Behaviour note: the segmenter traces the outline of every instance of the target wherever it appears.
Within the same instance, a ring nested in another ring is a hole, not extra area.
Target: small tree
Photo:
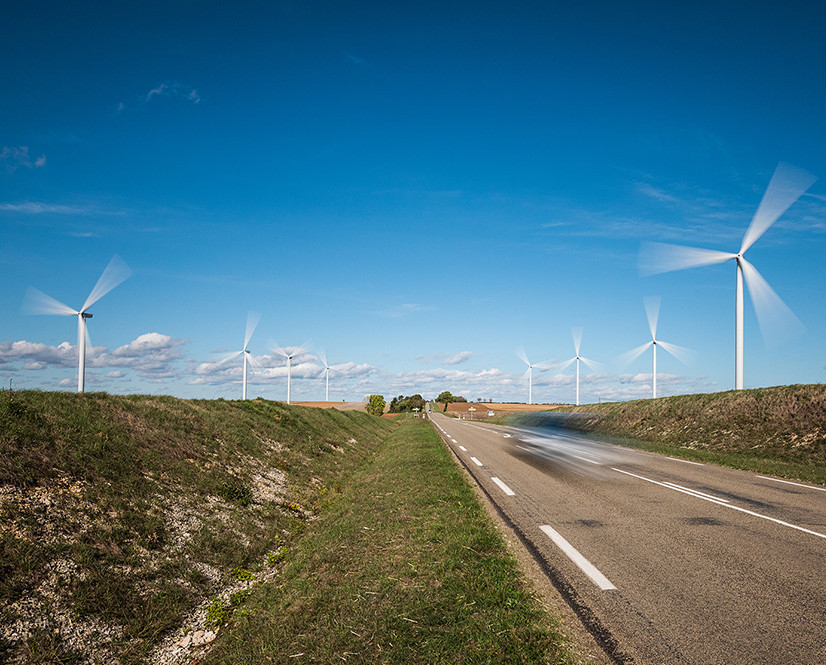
[[[386,402],[382,395],[372,394],[367,397],[365,405],[366,410],[370,415],[381,416],[384,411]]]

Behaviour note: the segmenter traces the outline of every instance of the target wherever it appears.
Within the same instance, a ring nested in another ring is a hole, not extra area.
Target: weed
[[[207,612],[206,623],[208,627],[216,627],[223,626],[228,620],[232,613],[232,608],[221,599],[216,599],[207,607]]]

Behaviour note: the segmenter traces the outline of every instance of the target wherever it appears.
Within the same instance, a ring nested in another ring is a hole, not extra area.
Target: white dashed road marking
[[[563,537],[551,527],[547,525],[543,525],[539,527],[545,534],[549,536],[554,543],[602,590],[613,590],[617,588],[591,563]]]

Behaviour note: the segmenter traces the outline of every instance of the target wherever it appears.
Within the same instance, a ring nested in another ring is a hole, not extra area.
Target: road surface
[[[501,512],[589,630],[616,663],[724,665],[745,664],[826,665],[826,488],[789,482],[746,472],[690,462],[604,444],[570,432],[542,433],[453,419],[433,412],[432,421],[438,432]]]

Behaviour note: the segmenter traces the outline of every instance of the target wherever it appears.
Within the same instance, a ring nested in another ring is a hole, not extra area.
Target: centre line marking
[[[822,487],[817,487],[809,485],[769,477],[761,476],[756,476],[759,478],[792,485],[809,489],[820,491],[826,491],[826,488]]]
[[[540,528],[592,581],[602,590],[613,590],[617,588],[591,563],[562,536],[550,526],[543,524]]]
[[[728,508],[782,525],[805,533],[826,539],[826,534],[821,533],[796,525],[765,515],[727,503],[720,499],[710,498],[671,486],[658,481],[612,467],[612,470],[630,476],[676,491],[704,500],[714,503],[717,505]]]
[[[509,488],[506,484],[497,477],[492,477],[491,479],[496,485],[500,487],[505,494],[509,496],[515,496],[515,492]]]
[[[477,459],[478,458],[472,456],[471,459],[477,466],[482,467],[483,465],[483,463]]]

